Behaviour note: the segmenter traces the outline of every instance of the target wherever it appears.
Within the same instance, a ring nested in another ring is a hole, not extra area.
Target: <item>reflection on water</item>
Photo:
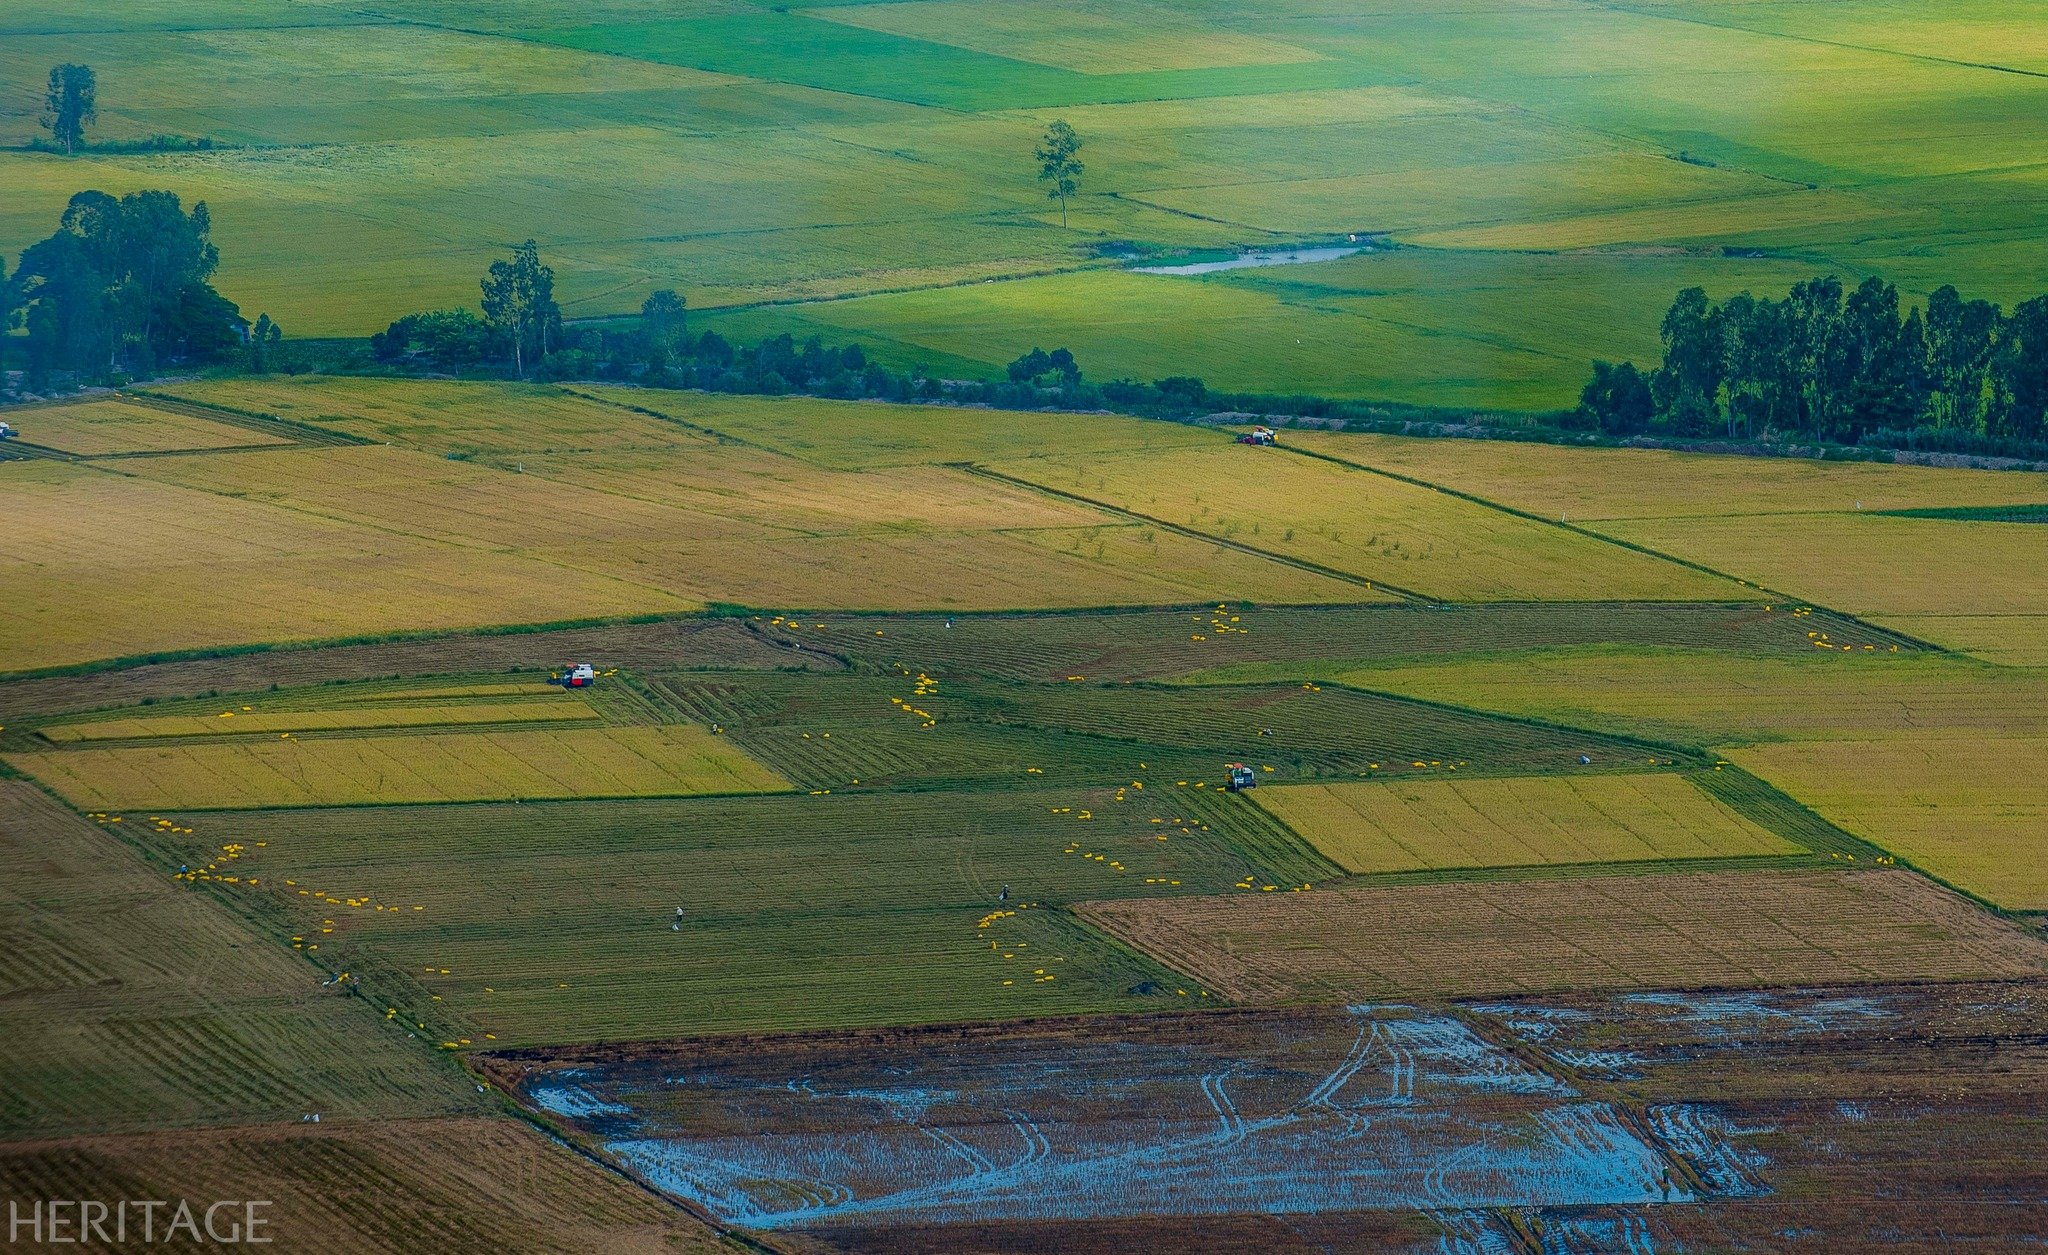
[[[1367,251],[1369,247],[1361,244],[1332,246],[1254,250],[1223,260],[1171,265],[1133,266],[1132,270],[1138,273],[1172,275],[1194,275],[1228,270],[1329,261]]]

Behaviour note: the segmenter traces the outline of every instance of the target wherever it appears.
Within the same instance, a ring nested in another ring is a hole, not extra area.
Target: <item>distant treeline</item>
[[[210,239],[210,217],[203,201],[185,211],[178,196],[168,191],[143,191],[117,197],[88,190],[71,198],[53,235],[26,248],[11,277],[0,263],[0,329],[25,327],[27,389],[39,392],[66,385],[117,383],[148,376],[170,363],[214,363],[230,359],[260,371],[268,368],[279,353],[281,334],[265,315],[253,329],[209,283],[220,258]]]
[[[1629,363],[1596,362],[1577,411],[1578,422],[1610,435],[1720,436],[1762,440],[1800,439],[1972,452],[2037,451],[2048,437],[2048,297],[2034,297],[2006,313],[1986,300],[1967,300],[1948,285],[1902,316],[1897,288],[1873,277],[1846,294],[1838,278],[1826,277],[1798,283],[1781,301],[1742,293],[1716,304],[1698,287],[1681,291],[1662,320],[1663,362],[1648,373]]]

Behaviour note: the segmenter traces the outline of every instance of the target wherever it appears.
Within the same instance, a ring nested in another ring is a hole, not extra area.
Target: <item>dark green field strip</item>
[[[1664,746],[1339,686],[1302,683],[1198,686],[1059,684],[948,681],[920,695],[913,676],[732,674],[718,677],[662,677],[655,682],[698,719],[721,727],[765,762],[810,788],[997,788],[1054,781],[1115,785],[1140,780],[1153,790],[1220,788],[1224,762],[1241,760],[1272,769],[1276,781],[1448,771],[1500,774],[1577,770],[1631,768],[1680,753]]]
[[[1367,605],[1324,607],[1262,607],[1236,603],[1179,611],[1076,612],[1059,614],[819,615],[824,628],[793,631],[759,622],[752,625],[769,639],[830,651],[862,668],[894,674],[904,667],[941,677],[1060,681],[1077,674],[1088,681],[1164,678],[1237,663],[1342,660],[1366,662],[1601,644],[1699,648],[1720,651],[1803,654],[1812,650],[1808,630],[1823,630],[1848,644],[1891,642],[1893,635],[1823,611],[1796,617],[1748,603],[1493,603],[1482,605]]]
[[[1099,511],[1291,567],[1417,602],[1435,602],[1428,595],[1338,569],[1127,509],[1098,499],[1053,488],[1033,481],[1011,476],[976,465],[951,464],[968,473],[1048,496],[1083,505]]]
[[[1691,773],[1691,779],[1703,789],[1755,823],[1819,855],[1852,856],[1857,863],[1871,862],[1884,851],[1842,830],[1773,785],[1731,763],[1722,762],[1712,770]]]
[[[1888,517],[1964,521],[2034,524],[2048,524],[2048,504],[2018,504],[2007,506],[1970,506],[1915,508],[1870,512]]]
[[[1050,787],[1008,794],[837,795],[675,802],[322,809],[277,813],[208,812],[178,816],[195,834],[138,833],[169,858],[192,858],[234,841],[251,848],[235,866],[264,884],[214,887],[269,915],[270,929],[320,944],[322,962],[370,975],[376,994],[442,1033],[507,1040],[585,1040],[687,1032],[977,1018],[1154,1005],[1172,993],[1126,991],[1172,979],[1154,964],[1076,933],[1057,906],[1107,897],[1222,891],[1246,873],[1247,858],[1216,830],[1170,831],[1136,802],[1114,804],[1104,792]],[[1032,980],[1058,956],[1058,981]],[[980,927],[991,911],[1035,905]],[[671,927],[677,905],[689,913],[680,931]]]
[[[1209,831],[1224,831],[1232,845],[1245,854],[1260,883],[1274,882],[1291,887],[1345,878],[1346,873],[1274,815],[1245,796],[1212,791],[1177,794],[1175,807],[1210,825]]]
[[[1381,85],[1395,80],[1387,71],[1332,56],[1296,63],[1093,74],[778,11],[737,15],[525,30],[518,35],[583,50],[952,110],[980,111],[1259,94]]]
[[[1277,446],[1294,455],[1339,465],[1418,487],[1426,488],[1522,519],[1569,532],[1678,565],[1746,587],[1779,601],[1810,605],[1804,598],[1745,581],[1712,567],[1578,525],[1546,517],[1429,480],[1395,472],[1366,463],[1293,446]],[[1863,630],[1886,642],[1942,653],[1942,646],[1866,622],[1840,611],[1813,604],[1812,609],[1825,612],[1829,617],[1857,623]]]

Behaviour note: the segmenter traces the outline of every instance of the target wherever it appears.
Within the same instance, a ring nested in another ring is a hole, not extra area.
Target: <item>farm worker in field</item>
[[[685,912],[684,908],[680,906],[676,908],[674,919],[672,923],[672,931],[680,932],[680,928],[685,916]]]
[[[1002,886],[999,895],[999,902],[1007,902],[1010,895],[1010,887],[1006,884]]]

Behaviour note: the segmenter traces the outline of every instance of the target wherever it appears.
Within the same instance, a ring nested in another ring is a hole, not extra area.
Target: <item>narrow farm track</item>
[[[294,444],[310,447],[339,447],[369,445],[375,442],[331,429],[270,416],[261,416],[226,407],[165,396],[145,390],[126,390],[118,395],[128,403],[169,413],[204,419],[215,423],[238,427],[289,440]],[[235,449],[207,452],[231,452]]]
[[[1438,600],[1423,593],[1363,577],[1338,569],[1251,545],[1126,509],[1089,497],[1060,490],[973,464],[951,464],[968,473],[1067,501],[1085,505],[1104,512],[1301,570],[1343,581],[1369,590],[1387,593],[1412,602],[1433,604]]]

